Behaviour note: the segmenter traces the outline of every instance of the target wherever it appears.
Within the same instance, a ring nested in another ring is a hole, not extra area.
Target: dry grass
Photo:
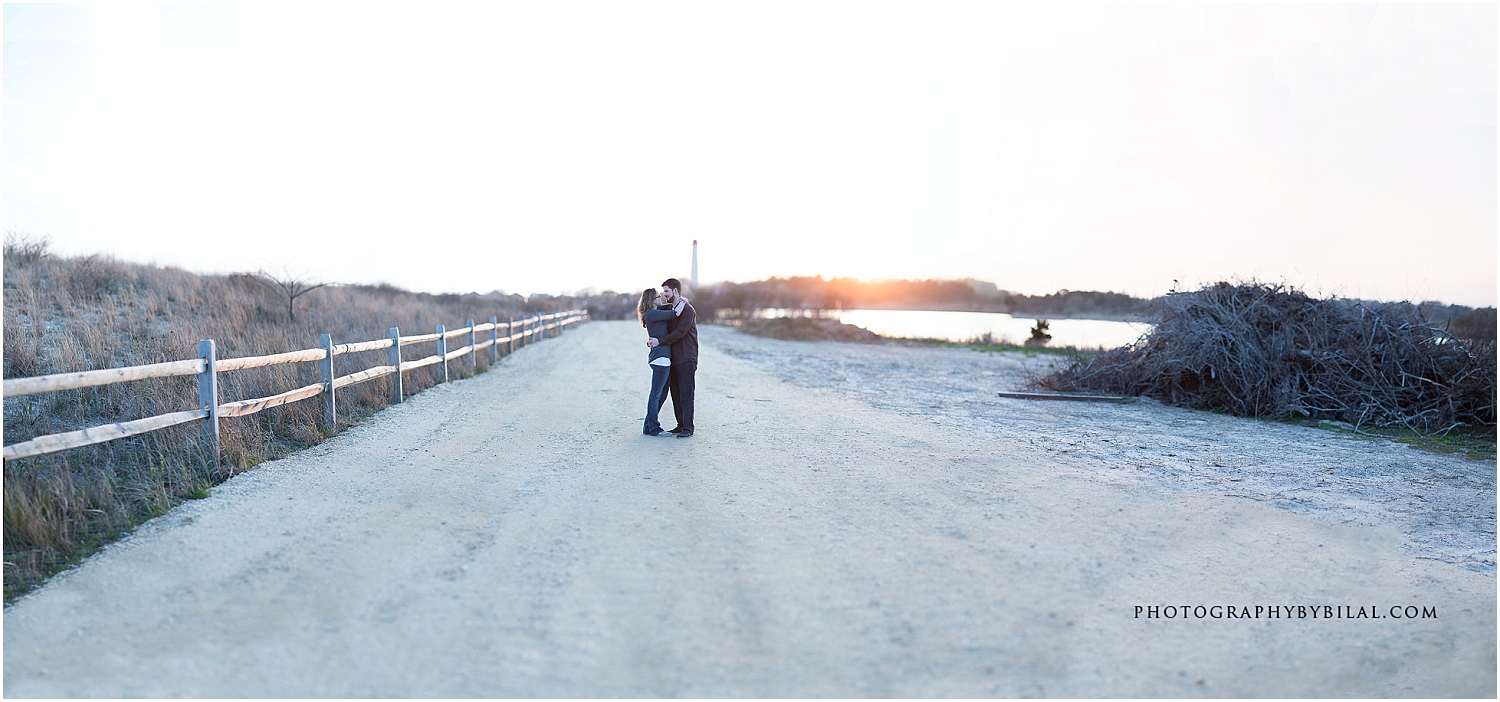
[[[430,333],[439,322],[452,329],[474,320],[548,312],[567,303],[551,299],[528,303],[518,296],[434,295],[412,293],[387,286],[328,287],[299,298],[295,322],[288,319],[285,299],[248,275],[198,275],[178,269],[123,263],[104,257],[63,258],[47,254],[45,242],[7,236],[4,261],[4,377],[12,378],[195,358],[199,339],[215,338],[220,358],[273,353],[316,347],[321,333],[331,333],[336,343],[386,338],[390,326],[399,326],[403,334]],[[7,602],[143,521],[160,514],[182,500],[206,495],[207,488],[260,463],[317,443],[333,432],[318,427],[321,403],[304,401],[221,422],[222,463],[202,454],[197,422],[114,442],[4,464],[4,593]],[[14,398],[4,402],[4,443],[8,445],[38,436],[193,408],[197,399],[196,379],[183,376]],[[317,363],[301,363],[221,374],[221,402],[266,396],[320,381]],[[340,427],[385,407],[390,381],[384,378],[340,390]],[[386,362],[386,350],[337,357],[336,372],[341,375]],[[407,394],[432,386],[438,370],[429,367],[406,374]],[[462,378],[487,369],[488,352],[480,352],[475,369],[463,360],[450,363],[450,373]],[[430,354],[434,345],[419,345],[410,352]]]

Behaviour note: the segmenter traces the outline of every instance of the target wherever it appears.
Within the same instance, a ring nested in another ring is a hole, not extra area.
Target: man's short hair
[[[671,288],[679,292],[681,291],[681,284],[679,280],[675,278],[670,278],[662,282],[662,286]]]

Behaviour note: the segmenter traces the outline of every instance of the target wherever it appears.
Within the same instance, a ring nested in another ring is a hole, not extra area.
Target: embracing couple
[[[663,281],[661,293],[649,288],[643,291],[638,306],[638,318],[648,333],[649,363],[652,371],[651,386],[643,431],[647,436],[687,438],[694,433],[693,404],[695,378],[698,356],[698,337],[695,310],[681,294],[681,284],[676,278]],[[658,419],[659,410],[668,391],[672,400],[677,427],[663,431]]]

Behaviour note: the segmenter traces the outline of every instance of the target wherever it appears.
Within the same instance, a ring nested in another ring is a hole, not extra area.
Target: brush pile
[[[1496,425],[1496,349],[1494,339],[1460,338],[1426,321],[1419,309],[1405,303],[1375,304],[1343,299],[1315,299],[1284,285],[1218,283],[1193,292],[1171,293],[1160,299],[1153,316],[1154,330],[1130,346],[1108,351],[1036,381],[1045,389],[1148,396],[1172,405],[1221,410],[1242,416],[1273,417],[1301,416],[1339,420],[1356,426],[1399,427],[1426,434],[1445,432],[1460,426]]]

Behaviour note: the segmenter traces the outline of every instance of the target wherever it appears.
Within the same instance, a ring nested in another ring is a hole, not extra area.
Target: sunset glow
[[[1021,293],[1109,289],[1141,296],[1230,277],[1284,281],[1326,294],[1496,304],[1496,11],[1494,5],[1260,5],[1052,6],[988,3],[530,3],[484,4],[7,5],[5,9],[5,228],[52,238],[58,249],[221,272],[285,266],[339,282],[386,282],[421,291],[572,292],[583,288],[629,290],[690,273],[690,242],[697,238],[703,282],[795,275],[866,278],[978,278]]]

